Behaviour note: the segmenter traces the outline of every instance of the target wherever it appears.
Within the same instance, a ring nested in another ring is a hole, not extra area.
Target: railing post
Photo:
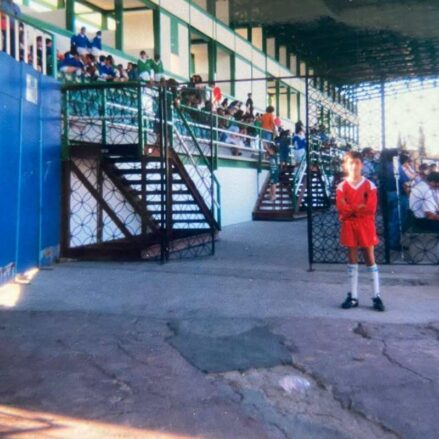
[[[138,90],[137,97],[138,123],[138,136],[139,152],[139,156],[143,156],[144,154],[144,139],[143,118],[142,93],[142,86],[139,82],[137,89]]]
[[[214,170],[217,170],[218,168],[218,138],[219,140],[218,133],[218,115],[219,114],[215,113],[215,126],[214,145]]]
[[[106,88],[102,89],[101,99],[101,103],[102,109],[101,107],[102,121],[102,144],[106,146],[107,132],[107,125],[106,118],[107,114],[106,103]]]
[[[69,101],[70,93],[68,90],[64,90],[62,98],[63,104],[63,130],[62,153],[62,159],[65,160],[69,159],[69,137],[68,139],[69,131]]]
[[[258,159],[258,164],[257,171],[259,175],[262,171],[262,148],[262,131],[263,130],[259,129],[258,150],[259,148]]]
[[[50,67],[51,65],[51,71],[48,73],[51,75],[57,80],[58,70],[56,54],[56,45],[57,43],[55,33],[50,36],[52,37],[51,55],[51,62]]]

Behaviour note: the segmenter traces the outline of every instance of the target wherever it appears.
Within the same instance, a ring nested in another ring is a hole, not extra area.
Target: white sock
[[[347,265],[348,273],[348,277],[350,285],[350,291],[353,299],[358,299],[358,264],[349,264]]]
[[[373,296],[376,297],[380,296],[379,274],[379,270],[377,265],[375,263],[375,265],[368,267],[367,268],[367,269],[370,274],[370,278],[373,284]]]

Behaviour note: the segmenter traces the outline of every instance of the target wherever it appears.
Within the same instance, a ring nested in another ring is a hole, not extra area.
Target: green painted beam
[[[75,15],[74,10],[75,0],[65,0],[66,18],[66,29],[70,31],[75,32]]]
[[[123,0],[115,0],[115,18],[116,24],[115,41],[115,45],[116,49],[121,50],[123,50],[124,44],[123,38],[124,30],[124,25],[123,14],[124,10],[123,5]]]

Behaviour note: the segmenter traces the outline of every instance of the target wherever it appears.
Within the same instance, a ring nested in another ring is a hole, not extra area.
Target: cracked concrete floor
[[[31,285],[24,288],[15,307],[1,309],[0,338],[0,438],[152,438],[156,439],[197,438],[227,439],[328,438],[437,438],[439,429],[437,410],[439,399],[439,277],[437,267],[382,267],[383,295],[389,311],[382,314],[371,311],[366,287],[361,289],[361,307],[348,313],[337,308],[344,295],[344,267],[322,266],[307,274],[304,256],[305,224],[250,223],[224,229],[215,258],[176,262],[163,266],[139,263],[62,263],[53,270],[40,272]]]

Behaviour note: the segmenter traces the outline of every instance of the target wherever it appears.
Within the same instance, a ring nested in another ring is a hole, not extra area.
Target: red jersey
[[[341,224],[341,244],[348,247],[368,247],[378,245],[378,240],[375,227],[375,216],[377,208],[377,188],[374,183],[363,177],[358,184],[354,185],[345,180],[338,185],[336,195],[336,204]]]

